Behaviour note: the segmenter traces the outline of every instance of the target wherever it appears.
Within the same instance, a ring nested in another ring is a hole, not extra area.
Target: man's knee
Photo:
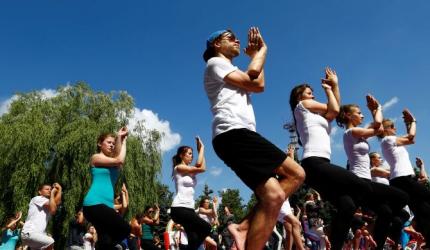
[[[304,182],[305,178],[305,172],[303,168],[296,162],[293,160],[289,158],[287,158],[278,169],[277,173],[281,178],[283,177],[288,179],[294,182],[298,185],[300,185]]]
[[[282,205],[286,198],[286,194],[285,193],[282,189],[277,180],[273,178],[270,178],[269,180],[257,187],[256,194],[259,199],[262,203],[263,206],[272,206],[275,208],[279,207]]]

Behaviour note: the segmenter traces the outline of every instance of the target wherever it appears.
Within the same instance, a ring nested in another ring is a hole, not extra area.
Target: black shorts
[[[266,139],[257,133],[247,129],[234,129],[218,135],[212,141],[213,147],[219,158],[223,160],[226,165],[230,167],[243,182],[250,188],[255,191],[256,187],[271,177],[275,177],[274,170],[280,166],[287,157],[285,153]]]

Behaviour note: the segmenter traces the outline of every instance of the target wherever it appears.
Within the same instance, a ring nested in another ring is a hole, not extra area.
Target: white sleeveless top
[[[317,113],[313,113],[306,109],[300,101],[296,107],[294,111],[294,115],[296,119],[296,123],[297,131],[300,137],[303,147],[303,159],[313,156],[327,158],[325,159],[330,159],[331,151],[330,138],[329,134],[331,129],[330,124],[327,119]]]
[[[372,182],[381,183],[379,184],[389,185],[389,181],[388,179],[384,177],[379,177],[376,176],[372,177]]]
[[[178,173],[177,168],[176,166],[174,169],[174,177],[176,190],[176,194],[174,198],[172,203],[172,207],[182,207],[194,209],[195,205],[194,196],[195,189],[193,188],[195,187],[197,183],[197,179],[195,175],[184,174],[184,175]]]
[[[343,137],[344,149],[347,155],[348,160],[349,164],[349,170],[357,176],[363,178],[371,180],[370,163],[369,152],[370,148],[368,143],[366,139],[362,138],[357,138],[352,135],[352,129],[347,129],[344,133]]]
[[[411,175],[415,175],[412,165],[410,161],[408,152],[404,146],[398,146],[396,143],[396,136],[387,136],[382,139],[381,143],[381,147],[383,156],[387,162],[390,166],[390,180],[398,177]]]

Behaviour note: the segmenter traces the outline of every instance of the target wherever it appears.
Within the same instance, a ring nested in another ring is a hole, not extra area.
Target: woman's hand
[[[122,139],[124,139],[128,134],[128,128],[124,126],[125,127],[120,128],[118,131],[117,135]]]
[[[403,113],[403,118],[405,123],[408,124],[409,124],[416,121],[414,117],[411,112],[407,109],[404,109],[402,113]]]
[[[329,86],[332,88],[338,85],[338,79],[337,75],[335,71],[328,67],[326,67],[325,72],[325,78],[321,79],[322,85],[324,89],[328,89],[328,85]]]
[[[196,143],[197,151],[199,151],[204,148],[204,144],[203,143],[199,136],[196,136]]]
[[[370,111],[374,111],[380,107],[380,105],[376,98],[369,94],[366,96],[367,106],[368,107]]]

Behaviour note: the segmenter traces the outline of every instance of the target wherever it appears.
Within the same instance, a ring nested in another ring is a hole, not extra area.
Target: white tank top
[[[389,180],[387,178],[374,176],[373,178],[372,176],[372,182],[381,183],[379,184],[389,185]]]
[[[331,129],[330,124],[327,119],[320,115],[312,112],[305,108],[301,102],[299,102],[296,107],[294,111],[294,115],[296,119],[296,123],[297,131],[300,137],[303,147],[303,159],[313,156],[327,158],[325,159],[330,159],[331,151],[330,138],[329,134]]]
[[[404,146],[398,146],[396,143],[396,136],[387,136],[382,139],[381,143],[381,147],[383,156],[387,162],[390,166],[390,180],[397,177],[412,175],[415,175],[412,165],[410,161],[408,152]]]
[[[344,133],[343,137],[344,149],[347,155],[348,160],[349,164],[349,170],[357,176],[363,178],[371,180],[370,163],[370,159],[368,155],[370,148],[368,143],[366,139],[362,138],[357,138],[352,135],[352,129],[347,129]]]
[[[195,189],[193,188],[196,186],[197,182],[195,175],[184,174],[184,175],[178,173],[177,168],[176,166],[174,169],[174,177],[176,190],[176,194],[174,198],[172,203],[172,207],[182,207],[194,209],[195,205],[194,196]]]

